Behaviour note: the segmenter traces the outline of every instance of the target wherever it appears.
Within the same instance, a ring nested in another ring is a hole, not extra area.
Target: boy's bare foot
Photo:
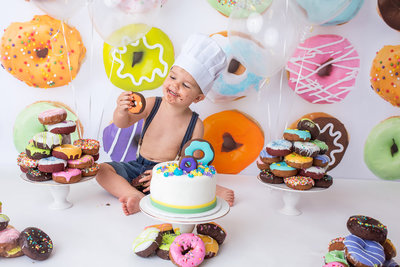
[[[226,201],[228,202],[229,206],[233,206],[234,202],[234,191],[225,187],[224,187],[217,185],[216,190],[216,194],[217,196],[222,198]]]
[[[119,198],[119,200],[122,204],[122,208],[125,215],[130,215],[136,213],[140,211],[139,204],[140,200],[144,197],[144,194],[138,192],[132,195],[124,196],[123,196]]]

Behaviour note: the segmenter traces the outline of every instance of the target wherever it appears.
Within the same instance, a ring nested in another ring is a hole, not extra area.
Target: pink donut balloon
[[[287,64],[286,69],[288,71],[289,85],[299,96],[311,103],[320,104],[330,104],[342,101],[354,87],[356,78],[358,74],[360,66],[360,58],[354,46],[344,37],[337,35],[317,35],[309,38],[299,45]]]

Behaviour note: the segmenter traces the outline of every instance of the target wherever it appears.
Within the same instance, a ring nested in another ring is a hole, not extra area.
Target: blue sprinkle
[[[167,174],[166,172],[162,174],[166,177],[170,176],[168,174],[168,173]]]
[[[188,177],[193,178],[194,176],[194,175],[190,173],[189,172]]]

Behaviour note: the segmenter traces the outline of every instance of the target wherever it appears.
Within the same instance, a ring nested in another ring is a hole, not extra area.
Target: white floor
[[[298,207],[303,213],[299,216],[285,216],[276,211],[282,207],[281,191],[271,191],[252,176],[218,175],[218,184],[235,189],[236,203],[226,216],[216,221],[227,230],[228,235],[217,257],[205,261],[202,266],[278,266],[285,267],[302,266],[306,267],[323,265],[323,257],[326,252],[329,241],[335,237],[349,235],[345,224],[349,216],[357,214],[369,215],[379,220],[388,227],[388,236],[396,246],[400,244],[399,208],[400,200],[400,183],[380,181],[361,181],[336,179],[334,184],[329,190],[313,194],[302,194]],[[11,218],[10,224],[20,230],[30,226],[41,228],[51,237],[54,243],[53,253],[49,259],[43,262],[36,262],[25,256],[14,259],[0,259],[0,265],[10,267],[35,265],[56,267],[71,266],[116,266],[120,267],[145,266],[174,266],[170,263],[155,256],[146,259],[136,256],[131,249],[131,243],[144,227],[159,222],[141,213],[127,217],[123,214],[118,201],[107,193],[93,180],[81,184],[71,185],[69,199],[74,205],[69,209],[54,211],[47,207],[53,200],[48,187],[25,182],[19,176],[19,171],[16,166],[3,166],[0,181],[0,200],[3,204],[3,213]]]

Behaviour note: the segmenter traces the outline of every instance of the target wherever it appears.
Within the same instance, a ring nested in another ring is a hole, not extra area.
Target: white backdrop
[[[287,84],[287,77],[283,75],[283,86],[280,91],[281,74],[271,77],[270,83],[262,88],[259,93],[253,93],[243,99],[229,103],[215,104],[207,100],[192,106],[202,119],[214,113],[228,109],[237,109],[248,114],[257,120],[265,132],[265,138],[279,137],[287,123],[290,123],[302,115],[311,112],[326,112],[340,119],[345,125],[350,136],[350,143],[342,162],[330,173],[333,177],[342,178],[377,179],[368,169],[363,161],[363,146],[370,130],[379,122],[390,116],[399,115],[399,109],[392,106],[371,90],[369,80],[370,66],[376,52],[385,45],[394,45],[399,43],[400,34],[386,25],[376,12],[376,1],[366,0],[363,6],[354,19],[344,25],[327,27],[315,27],[311,35],[323,33],[339,34],[349,39],[355,46],[361,58],[361,69],[357,78],[356,87],[341,103],[326,105],[311,104],[294,94]],[[69,24],[77,28],[80,32],[87,50],[87,55],[79,73],[71,85],[57,88],[41,89],[30,87],[16,79],[4,70],[0,68],[0,90],[3,100],[0,106],[0,136],[2,151],[0,158],[1,164],[16,164],[17,153],[13,145],[12,128],[17,114],[28,105],[38,100],[49,100],[60,101],[77,110],[79,116],[84,125],[86,138],[100,138],[103,129],[111,120],[116,98],[122,91],[109,82],[103,67],[102,50],[103,41],[92,28],[87,9],[84,8],[69,20]],[[176,55],[180,50],[182,44],[191,33],[196,32],[209,34],[228,29],[228,19],[216,11],[204,0],[167,0],[155,25],[168,34],[174,45]],[[20,0],[4,2],[0,10],[0,30],[5,29],[11,22],[31,20],[34,14],[44,14],[34,4]],[[254,163],[241,173],[255,175],[259,172]],[[144,91],[145,96],[160,95],[161,90]],[[282,107],[277,106],[280,94],[282,94]],[[104,151],[100,160],[109,160]],[[73,96],[73,87],[76,91],[76,100]],[[104,118],[100,120],[104,106]],[[268,117],[272,118],[269,123]]]

